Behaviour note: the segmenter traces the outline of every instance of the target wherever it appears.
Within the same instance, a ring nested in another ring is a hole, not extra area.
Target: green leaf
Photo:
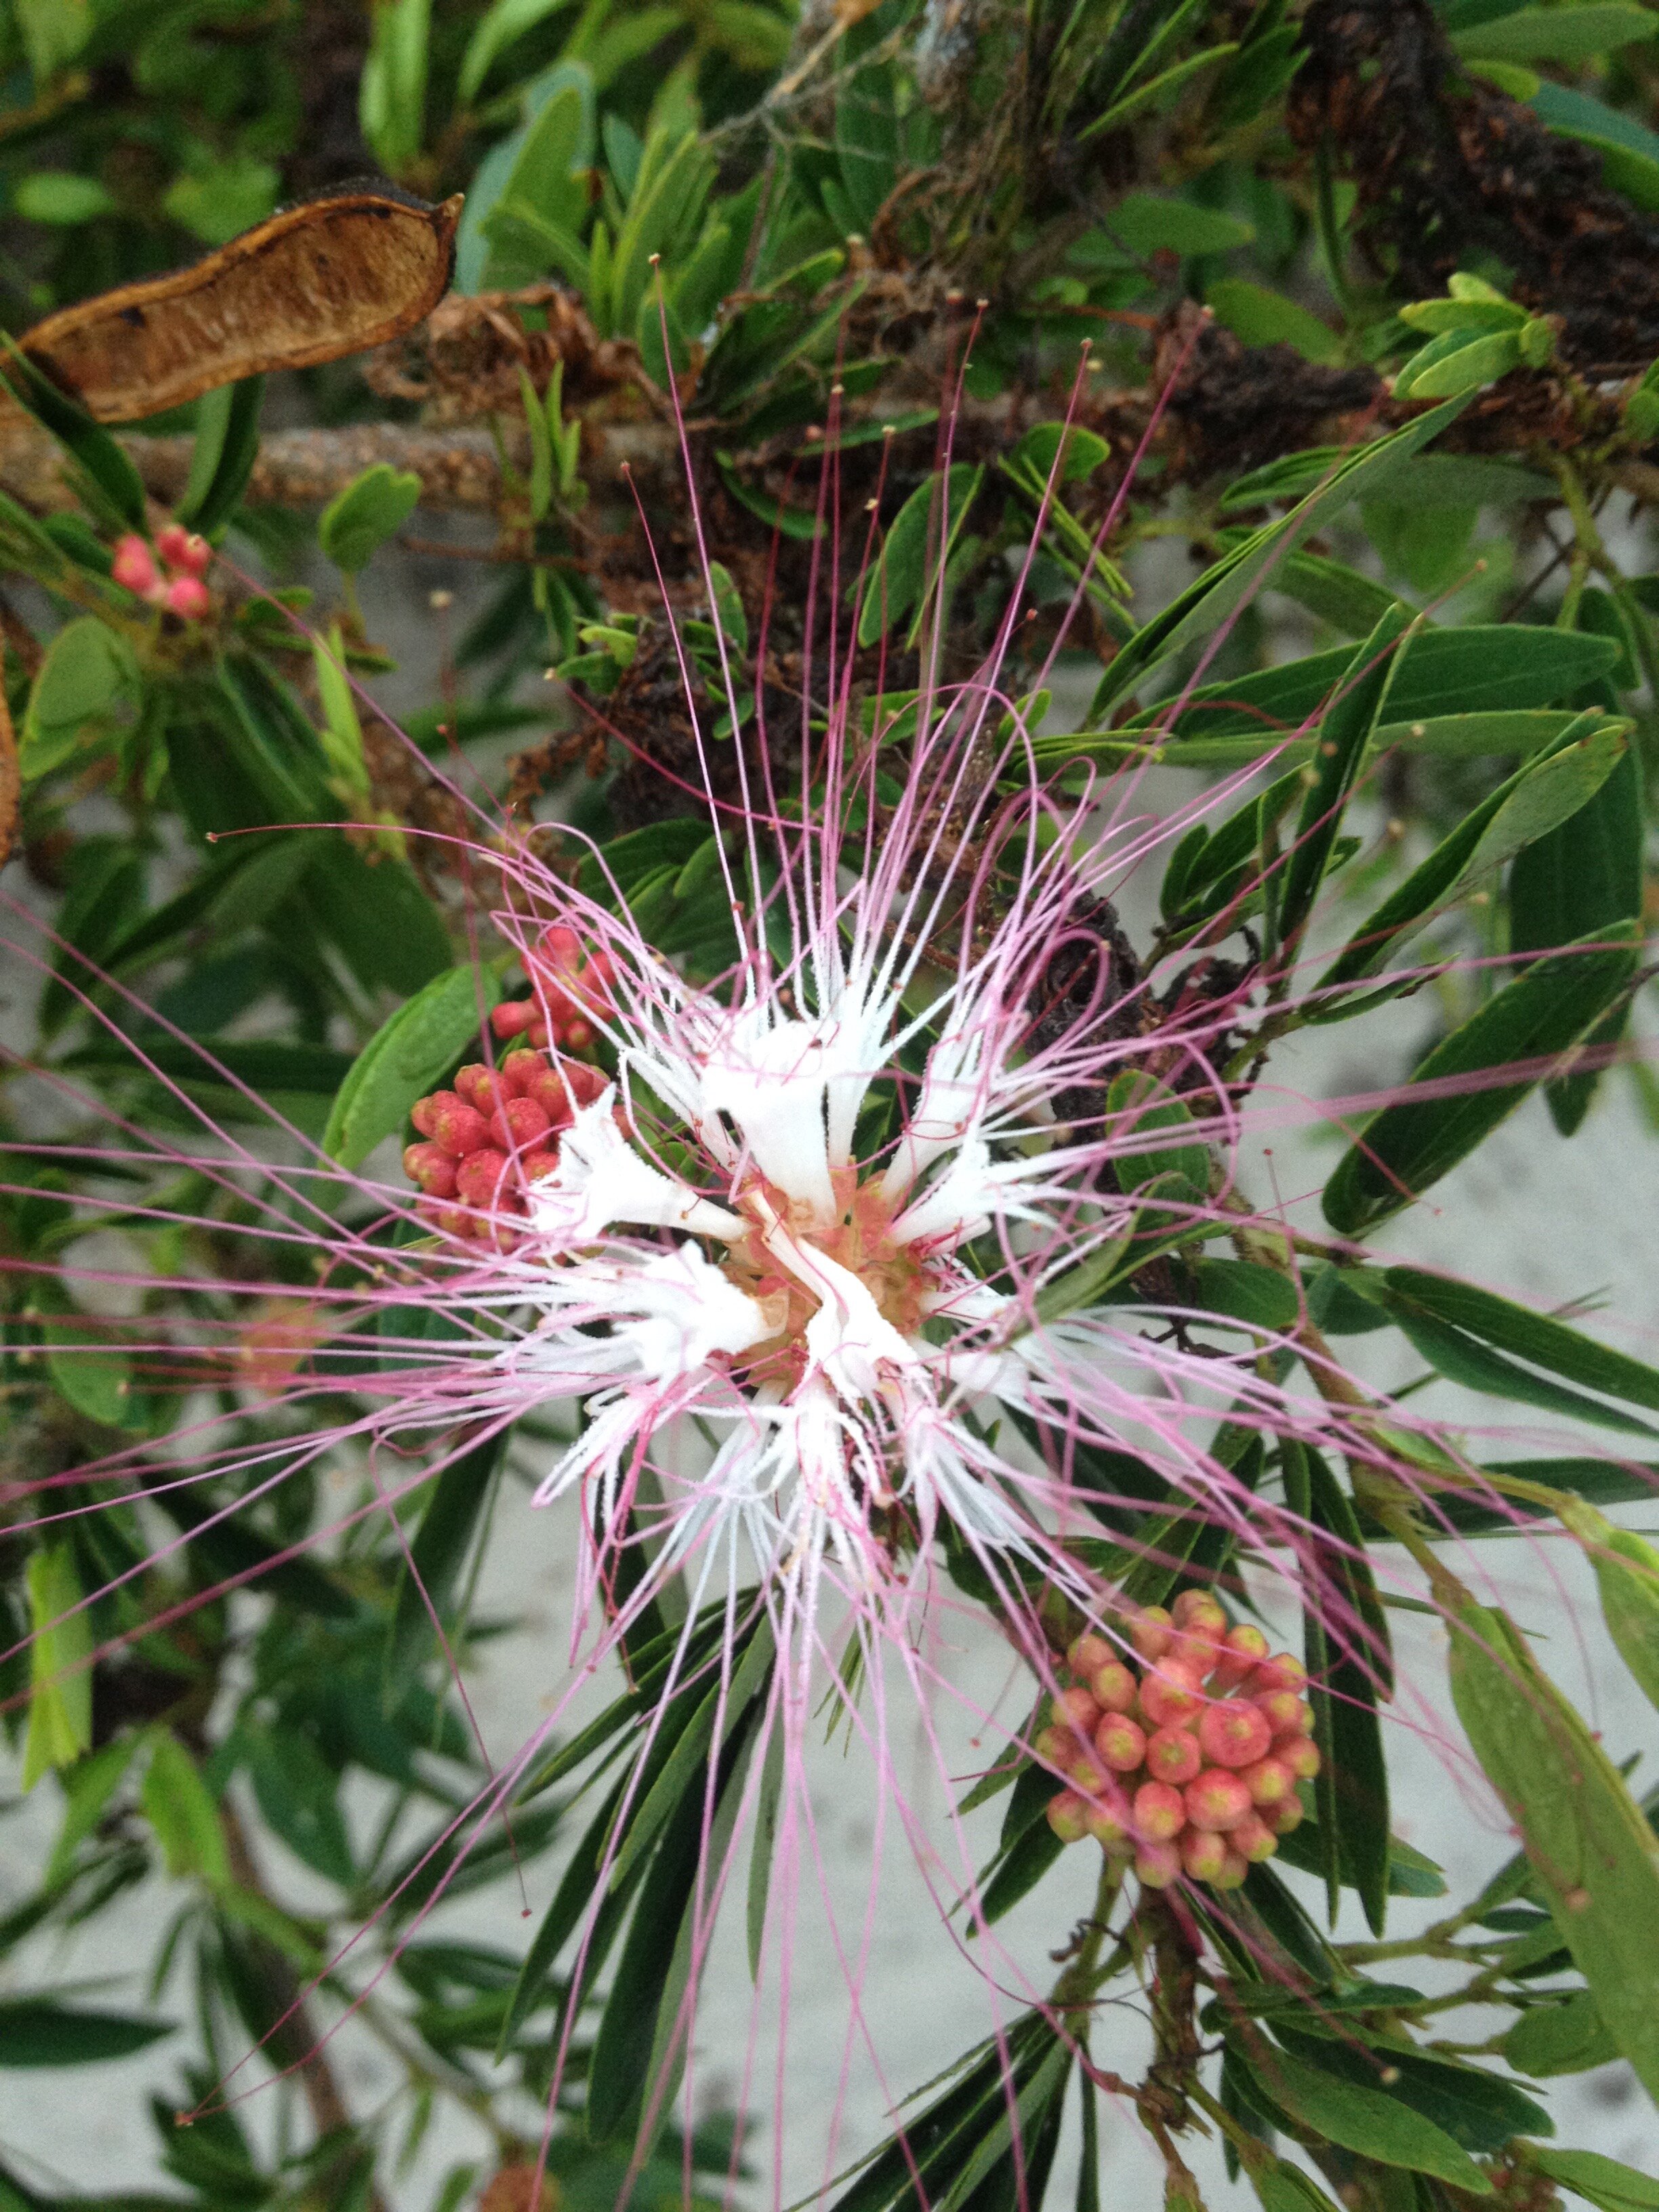
[[[14,212],[27,221],[72,227],[116,211],[118,204],[106,187],[95,178],[79,176],[63,171],[38,171],[18,177],[12,188],[11,203]]]
[[[1348,797],[1368,746],[1381,720],[1400,665],[1410,658],[1412,617],[1406,608],[1392,605],[1352,659],[1337,696],[1318,726],[1314,778],[1306,793],[1277,900],[1276,929],[1279,944],[1288,951],[1295,947],[1309,917],[1335,845]]]
[[[1659,1411],[1659,1369],[1598,1342],[1569,1325],[1473,1285],[1407,1267],[1388,1269],[1382,1281],[1397,1301],[1406,1301],[1510,1352],[1590,1389]]]
[[[387,463],[376,463],[348,483],[325,507],[319,524],[319,544],[325,556],[347,574],[354,575],[363,568],[380,545],[401,527],[418,503],[422,489],[420,478],[412,472],[396,471]]]
[[[67,1312],[43,1317],[41,1328],[47,1371],[55,1389],[86,1419],[112,1428],[143,1427],[148,1420],[141,1401],[132,1395],[132,1362],[107,1322]]]
[[[1659,2093],[1659,1841],[1598,1741],[1537,1665],[1525,1640],[1504,1615],[1465,1596],[1451,1616],[1450,1676],[1454,1701],[1473,1748],[1519,1830],[1533,1875],[1620,2050],[1652,2093]]]
[[[419,991],[452,964],[449,935],[439,912],[407,864],[381,854],[370,860],[337,831],[319,841],[318,856],[305,878],[304,895],[317,924],[334,941],[361,981],[369,988],[382,985],[405,996]]]
[[[1550,130],[1595,148],[1601,154],[1604,181],[1646,212],[1659,210],[1659,135],[1628,115],[1576,88],[1547,81],[1529,95],[1534,110]]]
[[[1592,709],[1574,720],[1549,746],[1526,762],[1457,826],[1364,921],[1315,987],[1319,993],[1375,973],[1401,943],[1497,872],[1519,852],[1572,818],[1598,791],[1628,750],[1628,726]]]
[[[1595,1570],[1604,1618],[1622,1658],[1650,1703],[1659,1707],[1659,1553],[1639,1535],[1616,1527],[1587,1503],[1574,1499],[1561,1504],[1558,1517],[1582,1542]]]
[[[1453,36],[1453,45],[1465,56],[1517,62],[1549,61],[1574,64],[1659,33],[1659,20],[1650,9],[1626,0],[1577,0],[1577,5],[1522,7]]]
[[[1090,722],[1103,723],[1111,708],[1136,690],[1151,673],[1188,644],[1214,633],[1313,528],[1328,521],[1356,496],[1372,495],[1404,461],[1437,435],[1461,412],[1462,401],[1436,409],[1340,462],[1325,482],[1283,518],[1251,533],[1133,635],[1107,668],[1091,708]],[[1352,657],[1346,647],[1332,657],[1336,665],[1315,689],[1304,713],[1315,712]],[[1259,717],[1245,724],[1246,734],[1261,735]],[[1236,688],[1221,685],[1194,696],[1201,698]],[[1460,707],[1468,703],[1461,696],[1449,703]]]
[[[1341,1235],[1360,1235],[1407,1206],[1468,1154],[1532,1089],[1550,1064],[1568,1050],[1630,987],[1638,956],[1630,933],[1606,931],[1582,948],[1569,948],[1528,969],[1433,1049],[1414,1071],[1407,1095],[1374,1116],[1328,1182],[1322,1201],[1325,1218]],[[1461,1086],[1467,1079],[1473,1086],[1434,1097],[1410,1096],[1412,1091],[1445,1082]],[[1504,1081],[1498,1071],[1518,1065],[1525,1069],[1517,1080]]]
[[[1394,592],[1342,562],[1323,555],[1297,551],[1287,557],[1274,573],[1267,587],[1297,602],[1345,635],[1358,638],[1368,635],[1395,601]]]
[[[349,1836],[338,1801],[339,1778],[307,1736],[289,1727],[246,1729],[242,1735],[247,1765],[260,1812],[274,1833],[301,1861],[330,1881],[345,1887],[355,1880],[355,1866]]]
[[[1562,2002],[1544,2002],[1529,2006],[1504,2036],[1502,2048],[1506,2063],[1519,2072],[1540,2079],[1584,2071],[1618,2060],[1620,2050],[1602,2021],[1593,1996],[1588,1990],[1578,1990]]]
[[[1461,396],[1504,375],[1521,364],[1523,356],[1519,331],[1473,331],[1465,328],[1446,331],[1411,356],[1394,378],[1395,399],[1431,400]]]
[[[64,764],[88,738],[94,739],[109,735],[120,712],[137,708],[143,690],[137,663],[124,637],[96,618],[88,615],[69,622],[52,641],[31,688],[21,734],[19,765],[25,783],[35,781]]]
[[[197,1876],[213,1886],[222,1886],[230,1879],[227,1847],[217,1808],[195,1760],[176,1736],[164,1729],[155,1733],[140,1795],[143,1808],[155,1832],[167,1869],[174,1876]]]
[[[210,537],[228,520],[240,504],[258,455],[259,416],[263,395],[263,377],[253,376],[208,393],[198,402],[196,435],[186,489],[175,510],[178,520]]]
[[[492,65],[501,52],[547,17],[572,3],[572,0],[494,0],[473,30],[462,59],[457,82],[457,98],[464,106],[474,101]]]
[[[1482,711],[1540,708],[1571,696],[1612,669],[1618,653],[1613,641],[1590,635],[1514,623],[1425,629],[1415,639],[1398,676],[1390,702],[1391,720],[1379,732],[1380,744],[1398,742],[1413,723]],[[1194,690],[1170,730],[1174,738],[1293,736],[1317,716],[1352,662],[1352,647],[1343,647]],[[1128,719],[1126,731],[1163,726],[1169,709],[1154,706]]]
[[[1253,1327],[1278,1333],[1289,1332],[1298,1324],[1300,1308],[1295,1284],[1279,1271],[1252,1262],[1204,1258],[1192,1267],[1197,1287],[1196,1303],[1205,1309],[1243,1322]]]
[[[1191,1133],[1194,1123],[1189,1108],[1151,1076],[1127,1074],[1115,1078],[1108,1090],[1107,1131],[1114,1143],[1124,1148],[1115,1155],[1115,1170],[1120,1188],[1130,1195],[1166,1176],[1179,1176],[1202,1192],[1208,1189],[1210,1166],[1208,1150],[1200,1140],[1148,1144],[1146,1140],[1164,1131]]]
[[[4,337],[0,371],[14,396],[66,451],[76,465],[88,499],[117,526],[143,533],[147,529],[146,495],[136,466],[118,441],[59,389],[9,338]]]
[[[264,221],[276,209],[281,189],[281,173],[273,164],[243,153],[179,175],[162,197],[162,207],[168,216],[209,246],[220,246]]]
[[[1187,200],[1143,192],[1131,192],[1117,202],[1102,219],[1104,229],[1131,254],[1143,260],[1159,252],[1172,252],[1185,257],[1224,252],[1249,243],[1255,235],[1254,225],[1230,215]]]
[[[337,1096],[323,1138],[323,1149],[346,1169],[356,1169],[384,1139],[402,1130],[414,1103],[436,1088],[449,1069],[484,1033],[489,1012],[501,1000],[501,983],[493,966],[467,963],[436,976],[388,1018],[355,1060]]]
[[[884,635],[898,629],[915,609],[919,623],[935,589],[941,565],[948,566],[969,508],[984,479],[984,467],[958,463],[942,476],[937,471],[908,496],[887,532],[879,556],[866,584],[859,617],[858,641],[862,647],[872,647]]]
[[[1340,365],[1344,354],[1340,337],[1308,309],[1284,295],[1245,278],[1225,278],[1210,285],[1205,298],[1218,320],[1249,346],[1287,343],[1309,360],[1328,366]]]
[[[423,138],[428,52],[431,34],[431,0],[383,0],[372,12],[370,50],[360,78],[359,120],[362,131],[382,170],[396,179],[418,159]]]
[[[47,1887],[54,1887],[71,1870],[80,1844],[94,1832],[129,1769],[141,1741],[137,1735],[125,1733],[59,1772],[65,1801],[64,1817],[45,1875]]]
[[[1351,2080],[1256,2039],[1246,2052],[1230,2041],[1229,2051],[1273,2106],[1319,2137],[1384,2165],[1431,2177],[1476,2195],[1491,2195],[1494,2184],[1449,2135],[1396,2096],[1360,2080]]]
[[[92,1737],[92,1676],[93,1632],[70,1544],[61,1542],[30,1554],[26,1571],[31,1635],[28,1715],[21,1785],[26,1793],[50,1769],[72,1766],[89,1748]]]
[[[1518,2136],[1550,2135],[1554,2128],[1548,2112],[1516,2085],[1471,2063],[1420,2051],[1407,2034],[1377,2025],[1360,2027],[1357,2033],[1364,2047],[1357,2047],[1349,2023],[1321,2019],[1322,2007],[1310,2007],[1298,2017],[1287,2012],[1273,2019],[1273,2032],[1300,2057],[1363,2087],[1376,2084],[1381,2066],[1395,2077],[1384,2084],[1393,2095],[1440,2128],[1464,2149],[1477,2155],[1496,2154]]]
[[[73,2008],[42,1998],[0,1999],[0,2067],[15,2069],[86,2065],[125,2057],[174,2032],[173,2022],[131,2014]]]
[[[440,1472],[409,1549],[409,1564],[399,1577],[384,1665],[388,1701],[394,1705],[408,1686],[409,1677],[428,1653],[434,1633],[433,1614],[442,1620],[454,1595],[482,1515],[505,1455],[507,1431],[489,1436],[458,1455]]]
[[[1527,2163],[1548,2178],[1599,2208],[1599,2212],[1656,2212],[1659,2206],[1659,2179],[1645,2175],[1620,2162],[1593,2151],[1527,2145]]]

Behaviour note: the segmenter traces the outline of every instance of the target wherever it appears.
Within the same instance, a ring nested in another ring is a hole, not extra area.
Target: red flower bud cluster
[[[1143,1884],[1163,1888],[1183,1876],[1221,1890],[1236,1887],[1304,1817],[1297,1784],[1319,1771],[1304,1668],[1288,1654],[1272,1655],[1261,1631],[1248,1625],[1231,1626],[1220,1603],[1208,1592],[1187,1590],[1172,1608],[1143,1607],[1127,1623],[1127,1653],[1094,1632],[1079,1637],[1066,1654],[1072,1682],[1060,1689],[1033,1747],[1037,1758],[1069,1785],[1051,1799],[1046,1810],[1052,1831],[1066,1844],[1092,1835],[1111,1856],[1131,1859]]]
[[[614,964],[603,952],[585,959],[575,931],[558,925],[546,930],[524,963],[533,987],[531,999],[505,1002],[494,1009],[490,1019],[496,1036],[503,1041],[523,1036],[532,1047],[585,1051],[595,1040],[591,1014],[607,1005]]]
[[[404,1155],[404,1171],[424,1194],[423,1215],[434,1227],[454,1236],[499,1242],[492,1217],[525,1212],[524,1184],[553,1170],[558,1164],[558,1132],[570,1126],[578,1107],[589,1103],[605,1090],[609,1079],[595,1066],[520,1049],[511,1054],[497,1070],[473,1063],[459,1071],[453,1090],[438,1091],[416,1103],[410,1118],[424,1141],[409,1146]]]
[[[112,580],[150,603],[185,618],[198,619],[211,610],[211,596],[202,579],[212,560],[212,550],[206,540],[174,522],[157,532],[154,546],[137,533],[124,534],[115,547],[112,569]]]

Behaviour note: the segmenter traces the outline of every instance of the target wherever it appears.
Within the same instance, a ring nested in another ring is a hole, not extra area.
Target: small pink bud
[[[1131,1773],[1139,1768],[1146,1756],[1146,1739],[1140,1727],[1126,1715],[1109,1714],[1100,1721],[1094,1739],[1096,1751],[1109,1769],[1116,1773]]]
[[[1284,1765],[1297,1780],[1311,1780],[1320,1772],[1322,1763],[1320,1751],[1310,1738],[1299,1735],[1292,1737],[1275,1739],[1271,1754],[1275,1760]]]
[[[1194,1827],[1219,1832],[1229,1830],[1253,1811],[1249,1792],[1237,1774],[1224,1769],[1209,1769],[1188,1785],[1185,1793],[1185,1812]]]
[[[1152,1662],[1160,1659],[1169,1649],[1171,1641],[1172,1616],[1165,1608],[1149,1607],[1141,1609],[1130,1624],[1130,1640],[1137,1654],[1145,1661]]]
[[[180,575],[167,585],[161,603],[167,611],[184,618],[194,620],[202,618],[211,611],[212,597],[204,584],[193,575]]]
[[[452,1094],[435,1094],[443,1103],[429,1118],[422,1133],[428,1135],[447,1152],[458,1159],[474,1154],[489,1144],[489,1124],[482,1114]]]
[[[1186,1729],[1164,1728],[1156,1731],[1146,1742],[1146,1762],[1148,1774],[1157,1780],[1180,1786],[1194,1779],[1201,1769],[1202,1759],[1198,1741]]]
[[[1079,1749],[1075,1735],[1069,1727],[1048,1726],[1038,1732],[1032,1742],[1032,1754],[1039,1763],[1053,1771],[1066,1773],[1079,1753]]]
[[[550,1071],[545,1055],[533,1050],[520,1049],[510,1053],[501,1063],[500,1073],[510,1093],[518,1097],[533,1096],[535,1084]]]
[[[1165,1842],[1178,1835],[1187,1819],[1187,1808],[1181,1791],[1167,1784],[1151,1780],[1137,1789],[1133,1803],[1133,1827],[1137,1837],[1147,1842]]]
[[[198,578],[204,574],[212,560],[212,551],[206,540],[198,534],[188,532],[180,524],[173,523],[166,526],[157,532],[155,540],[156,550],[169,567]]]
[[[1140,1708],[1155,1727],[1181,1723],[1197,1712],[1205,1702],[1201,1676],[1188,1661],[1171,1657],[1163,1660],[1143,1679],[1139,1692]]]
[[[1070,1790],[1060,1791],[1048,1801],[1045,1814],[1051,1830],[1062,1843],[1069,1844],[1082,1840],[1085,1833],[1088,1808],[1083,1798]]]
[[[1154,1840],[1139,1843],[1135,1852],[1135,1871],[1143,1886],[1152,1888],[1164,1888],[1172,1886],[1180,1877],[1182,1867],[1181,1851],[1171,1840]]]
[[[1051,1699],[1050,1717],[1056,1726],[1071,1729],[1085,1737],[1091,1736],[1101,1717],[1101,1709],[1086,1689],[1076,1686],[1060,1692]]]
[[[504,1001],[491,1011],[489,1018],[493,1031],[499,1040],[505,1041],[523,1035],[537,1018],[538,1011],[533,999]]]
[[[524,1154],[520,1162],[520,1173],[527,1182],[556,1171],[561,1163],[558,1151],[536,1148]]]
[[[1189,1878],[1199,1881],[1213,1882],[1225,1863],[1227,1844],[1218,1833],[1188,1828],[1181,1836],[1180,1847],[1183,1867]]]
[[[1085,1825],[1088,1834],[1113,1856],[1126,1855],[1133,1846],[1125,1813],[1126,1808],[1115,1810],[1109,1806],[1097,1801],[1089,1805],[1085,1815]]]
[[[1253,1765],[1268,1755],[1273,1735],[1267,1718],[1255,1703],[1231,1698],[1208,1705],[1198,1723],[1199,1740],[1207,1760],[1214,1765],[1236,1769]]]
[[[1282,1836],[1291,1832],[1301,1825],[1305,1816],[1305,1810],[1298,1796],[1292,1795],[1279,1804],[1265,1809],[1265,1819],[1276,1836]]]
[[[1295,1779],[1288,1767],[1279,1759],[1270,1756],[1240,1771],[1240,1778],[1250,1793],[1253,1804],[1259,1808],[1270,1808],[1282,1803],[1294,1793]]]
[[[505,1151],[522,1151],[532,1146],[548,1133],[551,1125],[550,1116],[534,1099],[526,1097],[510,1097],[489,1118],[490,1134],[495,1143]]]
[[[1241,1887],[1248,1877],[1249,1863],[1242,1854],[1230,1849],[1227,1852],[1221,1869],[1212,1879],[1212,1886],[1218,1891],[1231,1891]]]
[[[428,1197],[443,1200],[453,1199],[456,1194],[456,1163],[453,1158],[435,1143],[412,1144],[405,1149],[403,1159],[404,1173]]]
[[[1251,1813],[1228,1832],[1227,1841],[1230,1847],[1250,1863],[1260,1863],[1273,1856],[1277,1850],[1277,1838],[1273,1830],[1257,1814]]]
[[[1103,1637],[1091,1632],[1081,1635],[1073,1641],[1066,1653],[1066,1663],[1074,1674],[1085,1680],[1114,1660],[1115,1656],[1111,1646]]]
[[[1311,1709],[1294,1691],[1287,1688],[1255,1694],[1250,1700],[1263,1714],[1272,1735],[1305,1734],[1311,1729]]]
[[[471,1152],[460,1164],[457,1172],[458,1195],[466,1205],[482,1210],[494,1206],[502,1183],[510,1173],[511,1163],[504,1153],[487,1147]]]
[[[1300,1693],[1305,1687],[1307,1679],[1306,1669],[1301,1662],[1288,1653],[1279,1653],[1259,1662],[1249,1679],[1249,1688],[1253,1696],[1288,1689]]]
[[[1097,1701],[1106,1711],[1126,1713],[1133,1710],[1139,1691],[1139,1680],[1127,1666],[1115,1657],[1107,1659],[1093,1674],[1089,1685]]]
[[[1212,1680],[1212,1687],[1223,1692],[1240,1687],[1250,1676],[1268,1651],[1267,1639],[1261,1630],[1247,1623],[1231,1629],[1224,1641]]]
[[[140,535],[128,532],[118,540],[114,550],[112,569],[113,581],[140,596],[147,596],[158,588],[161,580],[150,547]]]
[[[1176,1597],[1170,1608],[1171,1618],[1176,1626],[1187,1630],[1202,1629],[1212,1626],[1224,1636],[1228,1625],[1224,1610],[1211,1591],[1188,1588]]]

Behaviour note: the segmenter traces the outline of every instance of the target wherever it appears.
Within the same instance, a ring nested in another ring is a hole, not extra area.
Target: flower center
[[[896,1210],[874,1181],[860,1183],[854,1170],[846,1170],[832,1176],[840,1212],[828,1222],[804,1201],[792,1200],[763,1179],[750,1185],[736,1200],[736,1210],[752,1224],[745,1237],[730,1247],[722,1272],[763,1307],[774,1332],[744,1358],[750,1379],[757,1382],[797,1376],[807,1358],[806,1332],[823,1306],[823,1292],[813,1285],[813,1257],[819,1255],[854,1277],[866,1291],[882,1320],[908,1340],[916,1336],[924,1316],[927,1293],[934,1287],[933,1272],[892,1233]]]

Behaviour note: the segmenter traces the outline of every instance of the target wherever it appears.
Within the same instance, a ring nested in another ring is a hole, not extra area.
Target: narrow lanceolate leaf
[[[1559,1519],[1582,1542],[1595,1570],[1605,1620],[1621,1656],[1650,1702],[1659,1707],[1659,1552],[1637,1534],[1616,1527],[1592,1506],[1578,1499],[1564,1499],[1557,1510]]]
[[[1294,945],[1308,917],[1333,853],[1347,799],[1373,732],[1382,720],[1396,672],[1410,648],[1401,643],[1413,619],[1405,607],[1391,604],[1355,654],[1338,696],[1319,726],[1312,781],[1304,799],[1279,901],[1279,934],[1282,945]]]
[[[0,2002],[0,2068],[60,2067],[94,2063],[125,2057],[173,2033],[172,2022],[135,2015],[70,2008],[40,1998],[15,1998]]]
[[[1538,1667],[1524,1639],[1504,1614],[1467,1599],[1454,1613],[1450,1668],[1454,1700],[1476,1756],[1498,1790],[1519,1831],[1533,1872],[1610,2034],[1651,2094],[1659,2094],[1659,1841],[1605,1752],[1577,1713]]]
[[[1474,1285],[1403,1266],[1387,1270],[1384,1285],[1397,1305],[1407,1304],[1503,1351],[1590,1389],[1659,1412],[1659,1369],[1592,1339],[1577,1328]]]
[[[28,1722],[23,1755],[22,1787],[27,1792],[48,1769],[69,1766],[90,1747],[92,1738],[92,1681],[90,1662],[94,1644],[90,1619],[82,1606],[82,1593],[71,1547],[64,1542],[33,1553],[26,1571],[32,1636]]]
[[[450,1605],[506,1449],[506,1432],[491,1435],[456,1457],[439,1475],[410,1547],[409,1560],[399,1583],[386,1656],[385,1672],[388,1702],[395,1704],[434,1638],[434,1616],[441,1617]]]
[[[1318,982],[1320,991],[1374,975],[1402,942],[1496,873],[1515,854],[1579,812],[1627,752],[1628,726],[1595,710],[1576,719],[1554,743],[1526,762],[1424,860],[1358,929]]]
[[[1405,1096],[1377,1114],[1340,1162],[1326,1188],[1322,1202],[1326,1218],[1340,1234],[1361,1235],[1408,1205],[1468,1154],[1630,988],[1638,958],[1632,929],[1605,931],[1535,963],[1433,1049],[1415,1071]]]

